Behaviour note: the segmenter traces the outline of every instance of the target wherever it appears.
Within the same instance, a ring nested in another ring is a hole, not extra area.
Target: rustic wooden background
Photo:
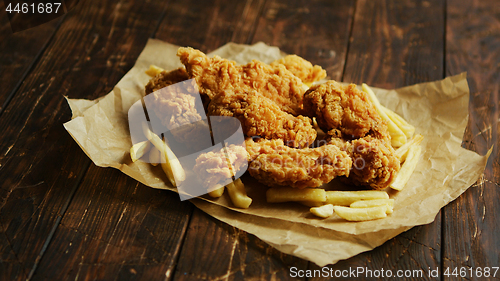
[[[470,119],[462,145],[481,154],[497,142],[500,71],[500,6],[497,1],[430,0],[426,1],[394,0],[336,0],[156,1],[138,1],[83,0],[66,15],[48,23],[22,32],[12,34],[4,4],[0,2],[0,278],[6,280],[112,280],[194,280],[198,279],[221,280],[274,280],[289,279],[289,268],[316,269],[315,265],[304,260],[278,252],[255,237],[218,221],[195,208],[188,202],[180,202],[175,193],[148,188],[116,170],[95,167],[61,125],[70,119],[70,110],[63,97],[95,99],[107,93],[132,66],[149,38],[153,37],[179,45],[188,45],[208,52],[230,41],[249,44],[262,41],[303,57],[326,68],[332,79],[389,88],[436,80],[466,71],[470,85]],[[496,145],[483,176],[464,194],[444,208],[431,224],[413,228],[371,251],[333,265],[334,269],[362,266],[371,269],[440,269],[439,280],[458,279],[442,274],[445,268],[500,266],[500,176],[498,150]]]

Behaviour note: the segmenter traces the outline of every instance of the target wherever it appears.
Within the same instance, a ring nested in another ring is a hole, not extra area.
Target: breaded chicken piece
[[[288,55],[269,64],[272,66],[276,66],[280,64],[285,66],[288,71],[292,72],[296,76],[301,79],[303,83],[312,83],[320,80],[326,77],[326,72],[321,66],[317,65],[313,65],[308,61],[299,56],[295,55]]]
[[[273,67],[259,61],[254,60],[245,65],[238,65],[233,61],[227,60],[217,56],[210,58],[200,51],[192,48],[188,48],[180,47],[177,53],[181,61],[185,66],[190,77],[196,79],[201,93],[208,95],[210,99],[224,90],[238,88],[246,91],[255,90],[277,103],[282,110],[293,115],[298,115],[301,111],[303,95],[305,91],[301,80],[290,72],[282,65]]]
[[[237,172],[247,165],[248,161],[248,154],[244,146],[231,144],[223,149],[205,153],[199,155],[196,160],[196,163],[193,169],[195,173],[206,188],[212,188],[218,184],[223,186],[231,182]]]
[[[347,180],[357,185],[368,186],[376,190],[386,189],[395,178],[400,168],[400,162],[391,145],[388,145],[386,141],[369,136],[363,138],[352,140],[351,143],[350,153],[353,163],[351,172]]]
[[[147,104],[148,112],[152,109],[163,126],[168,129],[177,141],[191,148],[202,148],[203,143],[198,141],[201,138],[206,138],[209,131],[208,123],[203,122],[202,114],[204,116],[206,112],[201,112],[201,105],[196,104],[197,98],[199,94],[196,83],[193,79],[191,82],[185,80],[190,79],[183,67],[168,72],[164,71],[159,74],[148,82],[145,89],[147,95],[152,94],[153,100]],[[154,116],[149,115],[151,119]]]
[[[343,85],[335,81],[331,80],[323,84],[313,86],[304,94],[304,113],[310,117],[315,117],[320,128],[326,132],[337,128],[345,138],[355,139],[370,135],[380,139],[390,140],[386,124],[379,115],[366,94],[356,88],[355,84]]]
[[[245,141],[250,161],[248,170],[251,175],[264,184],[271,186],[289,186],[297,188],[317,187],[329,182],[337,176],[348,176],[352,165],[352,161],[347,152],[341,151],[336,145],[325,145],[315,148],[309,148],[297,149],[288,147],[279,139],[268,140],[262,139],[255,141],[251,137]]]
[[[250,89],[247,93],[240,89],[230,89],[224,90],[213,98],[208,107],[208,115],[225,116],[233,116],[240,120],[244,134],[249,137],[254,136],[260,136],[268,139],[281,138],[287,146],[294,147],[308,147],[316,139],[316,131],[312,126],[312,122],[310,118],[302,116],[294,116],[281,110],[276,103],[263,95]]]
[[[151,79],[145,87],[146,96],[147,95],[155,91],[160,89],[174,84],[180,82],[187,80],[189,77],[184,67],[183,67],[170,71],[163,71],[159,74]]]

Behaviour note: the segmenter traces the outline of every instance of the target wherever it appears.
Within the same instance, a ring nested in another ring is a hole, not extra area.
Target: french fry
[[[243,208],[245,209],[249,207],[252,202],[251,198],[247,196],[244,186],[240,179],[238,179],[233,182],[227,185],[226,186],[229,195],[231,199],[231,200],[236,207]]]
[[[150,65],[150,68],[144,72],[146,73],[146,74],[152,77],[154,77],[163,71],[165,70],[159,67],[154,65]]]
[[[327,218],[333,215],[334,211],[334,207],[332,204],[328,204],[318,207],[314,207],[310,208],[310,212],[319,217],[323,218]]]
[[[367,84],[363,83],[362,85],[362,89],[368,96],[374,105],[381,118],[387,121],[388,126],[388,130],[391,137],[391,143],[393,147],[399,147],[407,142],[407,138],[403,131],[388,117],[386,113],[383,109],[382,106],[372,90]]]
[[[272,187],[267,190],[266,194],[267,202],[271,203],[275,203],[295,201],[305,201],[326,202],[326,193],[324,189],[315,189],[309,188],[299,189],[288,187]]]
[[[186,175],[184,170],[178,159],[167,144],[157,135],[150,130],[147,124],[143,123],[143,130],[146,137],[160,152],[161,156],[161,166],[168,178],[172,185],[176,186],[185,180]]]
[[[149,155],[149,163],[154,166],[156,166],[160,163],[161,159],[160,151],[153,146],[153,147],[150,148]]]
[[[325,205],[325,202],[313,201],[299,201],[297,202],[305,206],[310,207],[319,207]]]
[[[149,151],[150,147],[150,142],[148,141],[143,141],[133,145],[130,149],[130,155],[133,163],[134,162],[135,162],[145,154]]]
[[[208,193],[210,197],[215,198],[221,197],[223,195],[225,187],[221,185],[217,184],[219,185],[219,187],[213,190]]]
[[[341,206],[349,206],[354,202],[361,200],[382,199],[389,199],[387,192],[383,191],[367,190],[369,191],[326,191],[326,200],[325,204],[331,204]]]
[[[352,208],[366,208],[380,206],[386,206],[387,208],[386,213],[389,214],[393,213],[394,199],[374,199],[372,200],[362,200],[354,202],[349,206]]]
[[[402,146],[395,150],[396,155],[399,159],[402,164],[406,159],[409,148],[414,145],[419,145],[422,141],[424,138],[422,135],[418,134],[412,138],[412,139]]]
[[[393,111],[383,106],[382,107],[382,108],[390,119],[400,128],[402,132],[406,135],[407,139],[411,139],[413,136],[415,131],[415,127],[411,125],[403,118],[399,115]]]
[[[386,212],[387,206],[381,206],[365,208],[354,208],[339,206],[333,206],[334,210],[337,215],[346,220],[351,221],[365,221],[384,218],[387,216]]]
[[[412,145],[409,149],[405,161],[401,167],[395,179],[391,184],[390,187],[396,190],[402,190],[408,181],[416,167],[420,157],[421,149],[420,145]]]

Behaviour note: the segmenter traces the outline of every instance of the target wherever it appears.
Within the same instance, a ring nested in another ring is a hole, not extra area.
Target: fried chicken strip
[[[286,146],[281,139],[276,139],[270,140],[262,139],[255,141],[251,138],[247,138],[245,142],[250,161],[249,168],[249,173],[258,180],[263,183],[270,186],[289,186],[297,188],[316,187],[329,182],[337,176],[349,175],[352,163],[351,159],[347,153],[340,150],[336,145],[325,145],[315,148],[309,148],[297,149]]]
[[[327,83],[311,87],[304,96],[304,110],[308,116],[315,116],[319,126],[330,135],[328,142],[335,145],[348,152],[353,162],[353,166],[347,181],[356,185],[368,186],[373,189],[381,190],[387,187],[395,177],[400,167],[400,163],[391,144],[391,140],[386,125],[365,93],[357,89],[355,84],[343,85],[334,81],[328,81]]]
[[[286,69],[293,73],[296,76],[301,79],[303,83],[312,83],[320,80],[326,77],[326,72],[321,66],[317,65],[313,65],[308,61],[299,56],[295,55],[287,55],[285,57],[275,61],[270,64],[271,66],[284,65]]]
[[[249,137],[254,136],[261,136],[267,139],[273,139],[278,138],[283,140],[286,145],[293,147],[308,147],[316,139],[316,131],[312,126],[312,122],[310,118],[302,116],[294,116],[281,110],[276,103],[254,90],[249,90],[247,93],[240,89],[229,89],[223,91],[214,97],[208,107],[208,115],[229,116],[233,116],[240,120],[244,134]]]
[[[302,99],[305,91],[301,80],[288,70],[282,65],[278,65],[273,67],[259,61],[254,60],[245,65],[237,65],[236,62],[224,59],[217,56],[209,58],[201,51],[190,48],[180,47],[177,54],[182,62],[185,66],[190,78],[195,78],[198,84],[201,93],[206,94],[211,99],[224,90],[238,88],[246,91],[255,90],[270,99],[276,102],[282,110],[293,115],[299,115],[302,105]]]
[[[359,138],[370,135],[380,139],[390,140],[386,124],[378,114],[374,106],[365,93],[357,89],[355,84],[343,85],[335,81],[331,80],[323,84],[313,86],[304,94],[304,113],[310,117],[315,117],[320,128],[327,132],[333,129],[340,130],[343,136],[352,139]]]
[[[196,174],[206,188],[211,188],[219,184],[223,186],[231,182],[238,171],[247,165],[248,154],[244,146],[232,144],[222,149],[201,154],[197,157],[195,165],[193,169]]]

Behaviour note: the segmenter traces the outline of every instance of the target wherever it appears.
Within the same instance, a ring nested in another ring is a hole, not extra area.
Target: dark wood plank
[[[347,58],[343,81],[360,84],[364,82],[374,86],[386,88],[394,88],[416,83],[441,79],[443,74],[444,26],[444,1],[357,1],[356,10]],[[348,268],[364,267],[370,270],[392,270],[393,274],[398,270],[417,270],[422,269],[426,275],[429,267],[434,269],[440,266],[441,254],[441,215],[438,214],[435,221],[428,225],[416,227],[388,241],[384,244],[371,251],[340,262],[330,267],[334,270],[340,270]],[[359,279],[372,280],[364,275]],[[318,269],[315,265],[311,269]]]
[[[242,11],[233,7],[225,8],[225,12],[213,8],[205,11],[211,14],[216,14],[225,24],[215,28],[187,30],[190,32],[172,31],[163,35],[163,29],[157,35],[159,39],[175,34],[179,44],[188,44],[211,50],[229,41],[240,43],[255,43],[259,41],[278,46],[286,52],[298,54],[315,63],[319,63],[331,70],[330,75],[340,76],[334,70],[343,68],[344,56],[347,48],[348,30],[353,13],[353,2],[337,1],[269,1],[264,8],[255,28],[250,25],[257,20],[251,16],[258,16],[262,3],[248,1],[242,16],[230,14],[233,10]],[[237,280],[283,280],[290,279],[289,267],[294,266],[300,269],[307,269],[307,261],[280,253],[253,236],[222,223],[197,210],[193,214],[175,273],[174,279],[181,280],[207,279],[212,280],[224,279]],[[171,19],[165,16],[173,22],[161,26],[180,25],[179,30],[186,29],[185,18],[189,19],[198,8],[186,10],[178,9],[179,18]],[[227,15],[232,16],[232,25],[237,27],[232,34],[224,29],[231,25]],[[278,32],[268,28],[272,26],[281,26],[285,32]],[[333,25],[344,33],[336,34],[331,32]],[[188,37],[183,33],[194,34],[194,38]]]
[[[498,48],[500,41],[500,19],[498,5],[495,1],[472,1],[466,2],[453,0],[447,2],[446,73],[450,75],[467,71],[469,86],[471,91],[470,104],[470,118],[464,141],[464,146],[481,154],[485,153],[492,145],[496,145],[491,155],[483,177],[464,194],[445,208],[443,230],[444,239],[443,262],[443,269],[450,268],[452,273],[455,268],[464,268],[468,280],[485,280],[476,274],[476,269],[487,267],[498,267],[500,263],[498,252],[500,245],[499,230],[500,214],[500,192],[499,188],[500,170],[498,143],[499,101],[498,103],[500,78],[498,74],[498,66],[500,62],[500,52]],[[443,274],[443,280],[455,280],[456,276]],[[500,275],[498,271],[495,279],[500,279]]]
[[[253,42],[263,41],[267,44],[280,47],[281,50],[287,53],[300,55],[306,59],[325,68],[330,78],[340,80],[344,66],[355,1],[334,1],[322,0],[308,1],[304,0],[288,1],[281,1],[268,1],[263,14],[259,19],[259,23],[254,37]]]
[[[0,119],[0,183],[0,251],[2,259],[0,273],[0,279],[12,280],[19,279],[26,279],[38,261],[38,257],[46,240],[50,237],[51,231],[63,214],[65,205],[88,167],[90,161],[64,129],[62,124],[70,119],[70,111],[62,95],[68,95],[73,98],[95,98],[109,91],[134,63],[150,35],[155,29],[166,6],[165,2],[144,3],[140,1],[121,2],[109,1],[87,1],[82,5],[78,5],[67,17],[36,66],[26,78]],[[103,188],[102,184],[94,188]]]
[[[289,255],[284,254],[278,251],[258,238],[243,231],[228,225],[213,218],[196,208],[193,214],[175,273],[175,280],[290,280],[289,268],[294,266],[300,269],[305,269],[308,262]]]
[[[92,165],[60,224],[49,247],[34,276],[33,280],[65,280],[82,278],[86,280],[129,280],[138,278],[144,280],[163,280],[171,275],[187,227],[192,206],[189,202],[181,202],[177,194],[169,191],[157,190],[143,185],[114,169],[105,169]]]
[[[0,56],[0,85],[3,85],[0,89],[0,116],[12,97],[15,91],[20,85],[22,81],[31,69],[36,61],[40,56],[55,32],[61,19],[55,20],[37,27],[21,32],[13,34],[9,22],[5,8],[4,3],[0,2],[0,30]]]

